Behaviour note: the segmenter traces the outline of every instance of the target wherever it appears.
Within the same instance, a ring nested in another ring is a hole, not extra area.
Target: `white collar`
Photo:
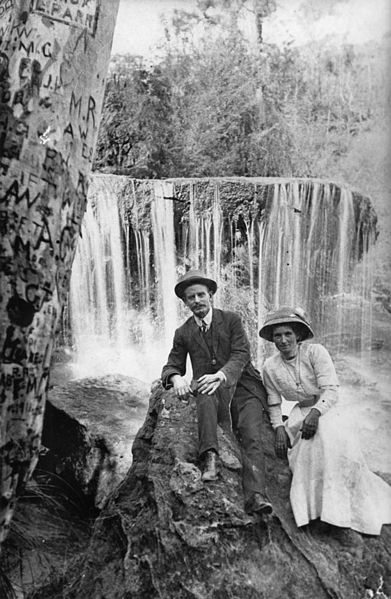
[[[193,315],[197,325],[200,327],[202,326],[202,322],[205,322],[207,326],[207,329],[209,329],[212,321],[212,316],[213,312],[212,307],[206,315],[205,315],[203,319],[198,318],[196,315]]]

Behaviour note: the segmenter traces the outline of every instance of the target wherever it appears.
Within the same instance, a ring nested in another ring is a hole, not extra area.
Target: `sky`
[[[281,40],[301,44],[331,36],[340,42],[349,43],[361,43],[374,39],[380,39],[391,30],[391,0],[277,0],[277,9],[273,15],[264,22],[264,38],[266,42],[277,43]],[[156,54],[158,44],[164,39],[164,25],[161,19],[168,21],[175,9],[192,10],[196,4],[195,0],[121,0],[113,40],[112,54],[136,54],[151,58]],[[248,25],[246,31],[250,38],[253,34],[252,26]]]

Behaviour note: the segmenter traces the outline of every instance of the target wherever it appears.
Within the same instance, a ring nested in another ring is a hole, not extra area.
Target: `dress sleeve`
[[[282,412],[281,407],[282,399],[280,394],[274,385],[270,376],[267,370],[266,365],[263,370],[263,382],[266,389],[268,395],[267,399],[269,415],[272,426],[275,429],[280,426],[283,426]]]
[[[326,348],[320,344],[314,344],[311,348],[311,360],[319,389],[322,391],[317,402],[314,406],[320,413],[322,415],[328,411],[337,402],[338,396],[338,379],[332,359]]]

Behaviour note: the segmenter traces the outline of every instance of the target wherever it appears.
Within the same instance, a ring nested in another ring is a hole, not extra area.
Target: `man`
[[[239,316],[235,313],[212,308],[212,298],[217,289],[217,283],[199,271],[193,270],[182,276],[175,287],[175,292],[193,314],[175,333],[173,344],[168,360],[162,371],[162,384],[167,389],[173,387],[177,397],[185,399],[191,394],[196,397],[199,441],[199,453],[204,465],[202,478],[204,482],[215,480],[218,475],[218,451],[217,428],[218,417],[222,407],[229,406],[233,429],[240,443],[242,455],[242,478],[246,512],[272,513],[272,507],[265,496],[265,473],[262,443],[263,404],[266,408],[266,393],[259,374],[250,361],[250,346]],[[193,371],[193,380],[191,388],[184,377],[186,370],[186,360],[189,353]]]

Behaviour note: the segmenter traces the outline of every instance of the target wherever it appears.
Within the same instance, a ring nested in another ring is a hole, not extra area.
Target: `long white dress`
[[[358,436],[346,423],[346,415],[338,407],[338,380],[332,360],[326,348],[319,344],[304,343],[299,345],[298,355],[292,360],[285,360],[279,352],[266,360],[263,369],[263,379],[267,391],[271,423],[274,428],[284,424],[292,446],[288,451],[289,465],[293,474],[290,495],[291,505],[297,526],[302,526],[317,518],[336,526],[351,528],[359,532],[372,535],[380,535],[382,524],[391,523],[391,487],[378,476],[369,470],[361,451]],[[321,412],[317,431],[311,439],[302,439],[300,430],[303,420],[313,406]],[[282,397],[288,401],[298,402],[291,411],[287,421],[283,422],[281,409]]]

